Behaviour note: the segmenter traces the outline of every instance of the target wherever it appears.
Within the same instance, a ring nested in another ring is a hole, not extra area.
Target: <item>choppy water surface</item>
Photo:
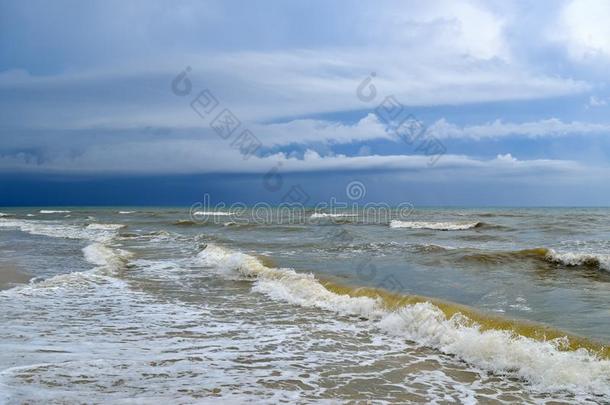
[[[371,221],[363,213],[336,215],[307,211],[301,221],[269,221],[257,224],[224,212],[191,219],[188,209],[116,208],[0,209],[0,403],[47,402],[192,402],[335,403],[369,399],[376,403],[434,402],[495,403],[605,403],[610,401],[610,247],[610,209],[417,209],[407,217]]]

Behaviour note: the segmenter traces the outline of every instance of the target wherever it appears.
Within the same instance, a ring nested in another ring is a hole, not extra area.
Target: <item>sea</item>
[[[610,208],[414,208],[409,211],[391,209],[381,214],[365,210],[326,211],[309,208],[294,212],[280,208],[200,211],[187,207],[29,207],[0,209],[0,403],[123,403],[154,404],[231,403],[368,404],[405,403],[526,404],[610,404]]]

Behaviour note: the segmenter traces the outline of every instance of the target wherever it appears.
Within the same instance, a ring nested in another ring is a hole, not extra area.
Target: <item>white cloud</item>
[[[444,155],[432,166],[433,157],[421,155],[381,155],[353,156],[335,155],[321,156],[313,150],[307,150],[302,159],[279,153],[264,157],[252,157],[246,159],[226,141],[212,138],[203,140],[181,139],[132,142],[115,139],[114,142],[92,145],[77,153],[70,151],[57,151],[48,154],[43,158],[26,152],[0,155],[0,169],[7,171],[37,171],[71,173],[120,173],[143,174],[172,173],[265,173],[277,166],[281,172],[303,172],[333,170],[345,171],[358,170],[421,170],[434,172],[448,170],[453,177],[456,170],[471,169],[518,173],[534,170],[573,171],[579,168],[579,164],[570,161],[541,159],[521,161],[508,154],[489,160],[482,160],[460,155]]]
[[[263,171],[279,161],[286,170],[309,170],[365,168],[419,168],[429,160],[420,156],[370,156],[372,151],[364,146],[356,157],[322,155],[309,150],[302,160],[282,155],[245,161],[223,142],[180,137],[180,129],[209,131],[209,120],[202,120],[188,105],[198,92],[208,87],[221,103],[219,108],[229,108],[266,146],[321,143],[335,144],[392,137],[373,114],[353,124],[293,118],[338,111],[371,110],[390,94],[406,106],[457,105],[486,102],[547,98],[589,91],[591,84],[530,66],[512,54],[516,48],[531,44],[513,43],[516,19],[494,11],[494,3],[440,0],[432,3],[396,2],[355,6],[338,11],[343,20],[332,20],[334,31],[318,37],[307,31],[285,40],[274,29],[257,33],[272,40],[263,47],[259,37],[245,37],[238,27],[228,35],[240,46],[229,46],[217,35],[231,16],[223,3],[217,3],[202,25],[196,16],[205,14],[207,7],[196,4],[173,9],[166,18],[177,26],[168,33],[167,42],[155,41],[146,52],[138,52],[139,44],[133,37],[123,38],[123,30],[134,24],[153,38],[166,38],[157,21],[167,7],[146,12],[144,22],[135,8],[132,14],[120,14],[120,29],[109,37],[108,55],[87,56],[91,43],[105,43],[106,35],[97,35],[113,25],[107,18],[92,18],[92,38],[72,44],[77,48],[65,49],[67,66],[73,53],[86,60],[65,71],[50,69],[42,76],[31,75],[25,70],[0,71],[0,123],[9,128],[82,129],[134,129],[148,127],[167,127],[175,131],[165,140],[153,139],[145,142],[126,134],[123,141],[82,142],[81,132],[73,131],[74,140],[66,139],[42,159],[28,152],[7,154],[0,160],[3,168],[140,172]],[[440,119],[430,127],[439,138],[461,137],[475,139],[515,135],[540,136],[609,131],[607,125],[563,121],[555,118],[523,123],[496,122],[461,127]],[[584,48],[606,53],[605,8],[597,2],[589,42],[587,12],[570,3],[561,15],[568,42],[578,56]],[[537,164],[554,168],[565,164],[552,161],[518,161],[508,153],[486,163],[466,157],[444,156],[439,168],[451,163],[463,166],[502,165],[514,168]],[[170,81],[188,64],[194,93],[184,97],[175,96],[170,89]],[[369,72],[377,72],[373,82],[378,96],[369,103],[357,99],[356,89]],[[43,149],[45,142],[26,146]],[[284,34],[293,28],[276,27]],[[60,48],[61,40],[50,43]],[[592,98],[591,104],[603,102]]]
[[[331,144],[337,144],[381,138],[394,139],[394,136],[387,132],[384,125],[378,121],[378,117],[374,114],[370,113],[353,125],[349,125],[331,121],[304,119],[295,120],[284,123],[261,125],[253,125],[251,129],[266,147],[278,145],[284,145],[292,143],[299,143],[304,144],[314,142],[323,142]]]
[[[437,121],[429,127],[429,132],[440,138],[455,138],[474,139],[497,138],[517,135],[533,137],[560,136],[570,134],[599,133],[606,133],[610,132],[610,124],[602,124],[588,123],[575,121],[567,123],[555,118],[541,120],[521,123],[509,123],[498,120],[488,123],[480,125],[473,125],[460,127],[443,119]]]
[[[551,37],[565,44],[569,56],[574,60],[579,61],[596,60],[600,57],[605,58],[610,58],[610,3],[606,0],[572,0],[565,4],[560,13],[559,18],[552,30]]]
[[[510,100],[525,100],[573,94],[589,90],[588,84],[570,79],[539,75],[498,60],[485,61],[468,58],[461,55],[440,54],[426,49],[425,43],[412,50],[405,49],[398,53],[396,49],[375,50],[371,48],[304,51],[243,52],[202,55],[177,55],[160,60],[142,61],[143,65],[127,66],[119,72],[115,69],[37,77],[11,74],[0,79],[0,85],[7,96],[0,98],[0,117],[5,127],[70,128],[125,128],[142,126],[194,127],[207,125],[188,107],[191,100],[204,88],[210,89],[225,108],[230,108],[242,122],[261,122],[281,118],[359,109],[374,109],[386,96],[393,95],[405,106],[422,106]],[[170,90],[170,82],[187,64],[192,67],[190,78],[193,84],[193,93],[184,97],[175,96]],[[377,97],[369,103],[357,99],[356,89],[372,70],[378,74],[372,82],[377,90]]]
[[[502,16],[494,13],[489,9],[489,5],[478,1],[460,1],[441,0],[428,2],[407,3],[403,1],[393,2],[389,5],[381,6],[377,4],[370,6],[371,24],[367,27],[378,43],[386,45],[390,42],[401,47],[411,48],[415,42],[429,49],[434,49],[447,53],[467,56],[478,59],[509,58],[509,52],[504,32],[505,22]]]
[[[592,95],[589,99],[587,106],[589,108],[602,107],[607,105],[607,100],[602,98],[597,97]]]
[[[497,161],[509,164],[513,164],[518,163],[518,160],[515,158],[509,153],[505,154],[498,154],[496,158]]]

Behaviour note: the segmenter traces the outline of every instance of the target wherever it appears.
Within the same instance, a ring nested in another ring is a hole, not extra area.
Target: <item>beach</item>
[[[435,402],[482,403],[607,403],[610,399],[610,264],[606,231],[610,225],[610,208],[416,208],[405,214],[392,209],[384,218],[360,211],[325,211],[306,208],[296,215],[274,209],[264,218],[250,211],[212,210],[197,212],[183,208],[117,207],[4,208],[0,224],[0,289],[0,402],[118,402],[123,401],[193,403],[234,402],[338,403],[367,400],[377,403]]]

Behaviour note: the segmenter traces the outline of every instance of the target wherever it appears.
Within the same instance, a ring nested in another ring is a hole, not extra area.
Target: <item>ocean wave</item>
[[[456,240],[471,242],[475,242],[478,244],[483,244],[489,242],[499,242],[510,243],[514,240],[499,233],[467,232],[461,232],[460,234],[455,236]]]
[[[259,259],[251,255],[229,250],[214,244],[209,244],[196,256],[200,264],[229,275],[236,270],[240,276],[257,280],[255,290],[267,293],[273,297],[289,301],[296,304],[319,307],[324,309],[337,311],[347,315],[359,315],[363,316],[373,314],[382,315],[382,310],[377,299],[365,297],[355,298],[344,295],[338,295],[328,290],[311,274],[298,273],[291,269],[282,269],[265,266]]]
[[[13,216],[13,214],[9,214],[0,212],[0,217],[6,217]]]
[[[458,249],[454,247],[452,247],[429,243],[430,244],[417,244],[413,246],[414,250],[418,252],[429,253],[442,253]]]
[[[118,214],[125,215],[134,213],[137,211],[118,211]]]
[[[127,227],[123,224],[112,224],[96,223],[92,223],[88,225],[87,224],[86,229],[93,230],[116,230]]]
[[[389,305],[390,299],[384,299],[383,295],[365,294],[363,289],[333,286],[329,282],[324,285],[311,274],[301,274],[291,269],[269,268],[254,256],[229,250],[215,244],[209,244],[197,256],[197,261],[203,266],[228,274],[236,272],[240,275],[254,280],[253,290],[264,294],[273,299],[298,305],[316,307],[342,314],[359,316],[371,320],[384,331],[458,357],[471,364],[494,372],[516,376],[545,391],[567,390],[573,392],[610,396],[610,361],[582,346],[571,347],[574,350],[566,350],[574,341],[557,334],[555,339],[541,340],[519,334],[512,330],[490,328],[486,329],[460,311],[441,306],[425,299],[415,300],[393,298],[395,305]],[[548,336],[546,330],[541,335]]]
[[[109,247],[101,243],[94,243],[83,248],[84,259],[88,262],[113,273],[122,269],[126,266],[128,260],[132,255],[131,253],[124,250]]]
[[[163,230],[157,230],[159,231],[145,232],[147,233],[129,232],[124,232],[119,234],[119,238],[123,240],[145,240],[151,242],[165,242],[171,240],[175,240],[179,235]]]
[[[576,393],[589,393],[606,396],[610,396],[610,362],[583,348],[575,350],[566,350],[570,340],[566,337],[547,340],[539,340],[517,334],[509,330],[493,329],[484,330],[480,325],[474,324],[466,317],[459,313],[448,319],[444,312],[429,301],[406,306],[384,317],[379,323],[381,329],[398,336],[403,337],[457,356],[467,362],[499,374],[515,375],[531,384],[537,389],[544,391],[570,391]]]
[[[39,213],[44,214],[52,214],[67,213],[71,213],[71,211],[69,210],[40,210]]]
[[[546,260],[551,262],[568,266],[582,266],[595,267],[603,270],[610,271],[610,255],[604,254],[582,253],[575,253],[571,252],[559,253],[552,249],[547,249],[545,256]]]
[[[56,275],[47,279],[42,279],[35,278],[31,280],[29,284],[17,286],[9,290],[4,291],[5,294],[34,295],[45,294],[50,291],[67,288],[72,289],[85,289],[109,283],[123,283],[115,276],[121,271],[126,268],[129,258],[133,255],[130,252],[119,249],[111,248],[101,243],[96,242],[89,245],[82,249],[85,260],[96,267],[88,271],[74,272]]]
[[[172,223],[172,224],[176,226],[193,226],[198,225],[198,222],[197,222],[190,220],[179,220]]]
[[[196,211],[192,213],[192,215],[197,216],[229,216],[234,215],[233,213],[220,211]]]
[[[0,227],[11,228],[15,228],[27,233],[34,235],[38,235],[58,238],[79,239],[102,242],[110,240],[115,236],[118,228],[112,227],[108,228],[98,227],[88,227],[95,224],[90,224],[85,227],[79,225],[62,223],[47,221],[23,220],[14,220],[0,219]],[[96,224],[99,225],[116,225],[114,224]]]
[[[357,217],[357,214],[341,213],[321,213],[315,212],[317,213],[313,213],[310,217],[311,219],[328,218],[342,218],[353,217]]]
[[[392,220],[389,225],[392,228],[424,229],[435,230],[449,231],[450,230],[466,230],[480,227],[485,224],[482,222],[435,222],[413,221],[406,221]]]
[[[250,228],[252,228],[260,226],[264,226],[266,225],[260,224],[260,225],[256,223],[242,222],[229,221],[222,224],[225,227]],[[267,225],[268,227],[272,227],[272,225]]]
[[[553,249],[543,248],[534,248],[514,251],[479,251],[467,253],[464,257],[465,260],[471,260],[483,263],[506,263],[526,259],[543,261],[551,264],[569,267],[578,267],[580,266],[594,268],[600,270],[610,271],[610,255],[603,254],[568,252],[558,252]]]
[[[183,227],[198,226],[202,227],[209,226],[220,225],[220,223],[205,221],[181,220],[179,220],[171,223],[173,224],[171,225]],[[256,226],[257,224],[240,223],[232,221],[228,221],[221,224],[226,227],[231,226]]]
[[[528,215],[529,214],[521,213],[517,213],[497,212],[483,212],[479,213],[465,214],[466,215],[473,215],[477,217],[506,217],[510,218],[527,217]]]

